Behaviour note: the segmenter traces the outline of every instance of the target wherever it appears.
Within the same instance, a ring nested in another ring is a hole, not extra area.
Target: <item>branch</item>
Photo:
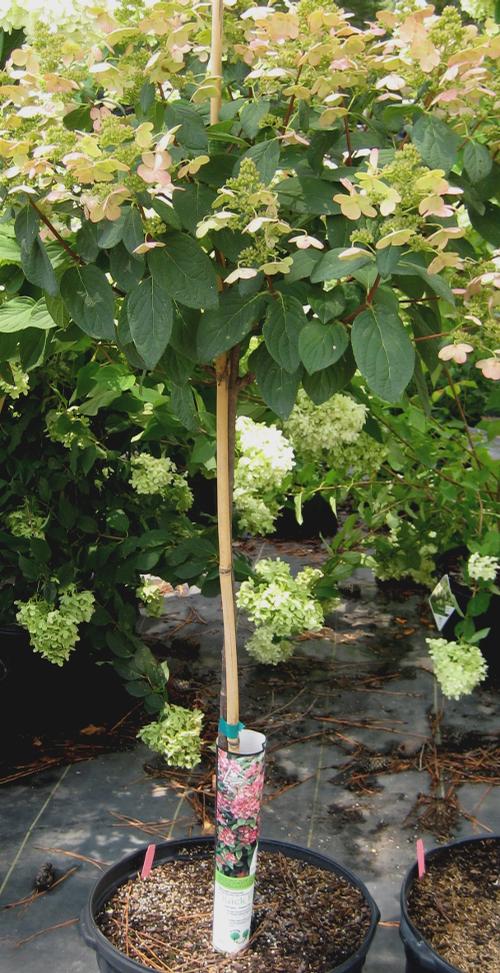
[[[373,284],[367,293],[365,301],[359,305],[356,309],[347,316],[340,320],[345,324],[350,324],[361,312],[369,307],[378,288],[380,286],[381,280],[380,274],[377,274]]]
[[[348,156],[346,160],[346,165],[350,167],[353,163],[353,150],[347,116],[343,116],[344,129],[348,151]]]
[[[282,134],[286,132],[293,110],[295,103],[296,98],[295,94],[292,94],[287,109],[284,119],[283,124],[282,131],[281,129]],[[299,81],[302,70],[302,64],[298,69],[296,77],[295,84]]]
[[[48,217],[41,211],[34,201],[30,197],[29,202],[31,206],[35,211],[39,217],[70,257],[80,265],[84,265],[85,261],[80,256],[67,242],[59,233],[52,224]]]

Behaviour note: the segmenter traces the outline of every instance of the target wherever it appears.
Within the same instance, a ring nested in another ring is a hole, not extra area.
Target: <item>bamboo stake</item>
[[[219,550],[219,570],[222,605],[224,637],[221,696],[221,715],[230,724],[239,724],[239,698],[236,631],[236,615],[234,587],[232,540],[232,507],[234,460],[234,433],[238,372],[238,355],[231,352],[219,356],[216,361],[217,398],[216,403],[217,429],[217,507]],[[217,79],[217,93],[210,101],[210,120],[212,125],[218,122],[221,101],[223,21],[223,0],[212,0],[212,30],[211,39],[210,74]],[[239,746],[238,740],[227,740],[228,748],[233,752],[238,752]]]
[[[223,354],[216,360],[217,398],[216,403],[217,425],[217,503],[219,550],[219,570],[222,604],[224,636],[224,660],[223,665],[224,675],[221,693],[221,703],[222,715],[229,724],[237,724],[239,720],[239,698],[236,629],[236,614],[234,592],[232,540],[232,518],[231,445],[230,416],[232,420],[230,405],[231,393],[236,377],[230,366],[231,360],[229,355]],[[228,748],[234,752],[238,752],[238,740],[228,740]]]
[[[212,23],[211,46],[211,53],[209,65],[209,69],[211,76],[217,79],[217,95],[211,98],[210,107],[210,121],[212,125],[218,123],[221,100],[222,72],[222,51],[223,29],[223,10],[224,0],[212,0]]]

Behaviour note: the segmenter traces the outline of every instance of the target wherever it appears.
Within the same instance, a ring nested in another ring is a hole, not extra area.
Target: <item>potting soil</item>
[[[259,856],[256,885],[254,917],[249,944],[245,950],[231,957],[214,952],[212,945],[213,856],[164,863],[153,869],[147,879],[135,878],[121,885],[97,918],[98,926],[116,948],[147,968],[187,973],[198,970],[213,973],[223,970],[227,973],[327,973],[352,956],[362,944],[370,926],[370,910],[361,892],[340,875],[276,853],[262,852]]]
[[[491,838],[449,849],[429,861],[425,875],[413,883],[408,898],[408,912],[411,920],[437,954],[462,973],[497,973],[500,969],[500,842]]]

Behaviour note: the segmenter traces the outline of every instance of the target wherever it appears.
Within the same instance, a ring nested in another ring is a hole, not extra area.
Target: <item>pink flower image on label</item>
[[[264,750],[256,755],[235,754],[219,749],[217,770],[216,845],[216,865],[218,870],[228,877],[242,877],[250,874],[259,836],[259,823],[264,781]]]

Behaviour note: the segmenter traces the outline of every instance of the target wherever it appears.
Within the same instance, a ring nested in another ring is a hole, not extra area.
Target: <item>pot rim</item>
[[[80,917],[80,931],[86,943],[112,963],[113,957],[121,959],[122,969],[129,973],[143,973],[147,968],[122,952],[114,946],[100,930],[95,920],[95,915],[109,897],[112,891],[139,871],[148,845],[144,845],[111,865],[94,883]],[[258,847],[260,851],[280,851],[289,857],[302,859],[339,874],[360,890],[370,909],[370,925],[360,947],[346,960],[340,965],[330,969],[325,973],[348,973],[357,962],[364,960],[376,930],[380,917],[380,912],[372,896],[362,881],[347,868],[322,853],[296,844],[275,839],[260,838]],[[202,851],[211,850],[215,843],[215,836],[200,836],[181,839],[174,839],[156,843],[156,854],[163,852],[161,856],[155,857],[155,864],[164,862],[177,855],[184,849],[189,850],[201,846]],[[119,881],[115,876],[119,870]]]
[[[401,887],[400,898],[400,904],[402,921],[399,926],[400,936],[405,946],[415,949],[424,945],[440,963],[439,973],[461,973],[458,969],[447,962],[432,946],[413,922],[408,913],[407,902],[408,893],[418,873],[418,866],[415,861],[407,871]],[[486,840],[500,841],[500,834],[487,834],[483,835],[476,835],[458,839],[442,845],[438,845],[425,852],[426,860],[437,856],[451,848]],[[407,930],[411,933],[417,943],[410,942],[406,936]]]

